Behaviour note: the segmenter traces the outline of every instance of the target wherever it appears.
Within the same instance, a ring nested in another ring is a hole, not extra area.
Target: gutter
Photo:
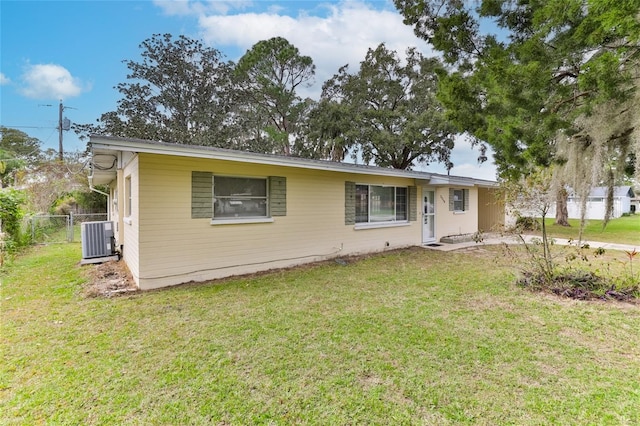
[[[470,187],[476,186],[491,187],[499,186],[497,182],[468,177],[445,175],[423,171],[422,172],[381,168],[373,166],[305,159],[267,154],[252,153],[234,150],[193,145],[187,145],[139,139],[92,135],[89,144],[92,150],[96,149],[108,151],[124,151],[195,158],[200,158],[287,167],[338,172],[345,173],[407,178],[431,185],[450,185]]]
[[[109,194],[100,190],[99,190],[93,186],[92,181],[93,181],[93,177],[91,174],[89,177],[88,175],[89,187],[90,191],[98,193],[103,195],[109,197]]]
[[[266,165],[279,166],[357,174],[366,174],[392,177],[429,179],[433,173],[381,168],[373,166],[305,159],[267,154],[253,153],[228,149],[207,147],[195,145],[188,145],[136,139],[101,136],[92,136],[89,143],[92,149],[112,151],[124,151],[164,155],[222,160]]]

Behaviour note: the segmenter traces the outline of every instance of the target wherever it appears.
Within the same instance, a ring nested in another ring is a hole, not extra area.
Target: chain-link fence
[[[28,217],[26,223],[27,229],[30,234],[32,243],[37,244],[44,244],[72,242],[80,238],[80,227],[82,222],[107,220],[107,213],[99,213],[77,214],[71,213],[68,215],[39,215]]]

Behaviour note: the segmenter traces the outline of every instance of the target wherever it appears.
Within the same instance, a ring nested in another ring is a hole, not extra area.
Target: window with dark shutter
[[[246,219],[267,218],[277,216],[286,216],[286,178],[274,176],[267,178],[253,178],[230,176],[217,176],[210,172],[192,171],[192,181],[191,218],[206,218],[222,221],[232,219]]]
[[[358,184],[354,184],[355,190],[354,210],[355,224],[368,223],[408,222],[409,208],[411,202],[408,187],[402,187]],[[347,221],[346,224],[352,224]]]
[[[469,210],[469,189],[459,189],[449,188],[449,211],[455,211],[460,212]]]

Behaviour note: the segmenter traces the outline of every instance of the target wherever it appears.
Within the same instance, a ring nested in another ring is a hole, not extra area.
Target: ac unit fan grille
[[[82,238],[82,253],[83,259],[106,257],[114,254],[113,229],[113,223],[109,221],[105,222],[85,222],[81,224]]]

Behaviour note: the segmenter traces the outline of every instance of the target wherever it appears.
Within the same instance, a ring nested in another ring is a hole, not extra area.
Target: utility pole
[[[63,112],[64,108],[63,105],[62,100],[60,100],[59,109],[59,123],[58,127],[59,131],[59,159],[62,163],[63,159]]]
[[[70,108],[75,109],[70,107],[65,107],[61,98],[59,105],[58,124],[57,128],[59,133],[59,160],[62,162],[64,158],[63,145],[63,130],[66,131],[70,130],[70,120],[66,118],[63,118],[63,111]],[[51,107],[51,104],[40,104],[37,106],[44,106]]]
[[[59,160],[63,162],[63,130],[69,131],[70,127],[70,121],[67,119],[63,119],[63,111],[69,107],[63,106],[62,100],[60,100],[59,107],[59,118],[58,122],[59,138]],[[73,109],[75,108],[70,108]]]

